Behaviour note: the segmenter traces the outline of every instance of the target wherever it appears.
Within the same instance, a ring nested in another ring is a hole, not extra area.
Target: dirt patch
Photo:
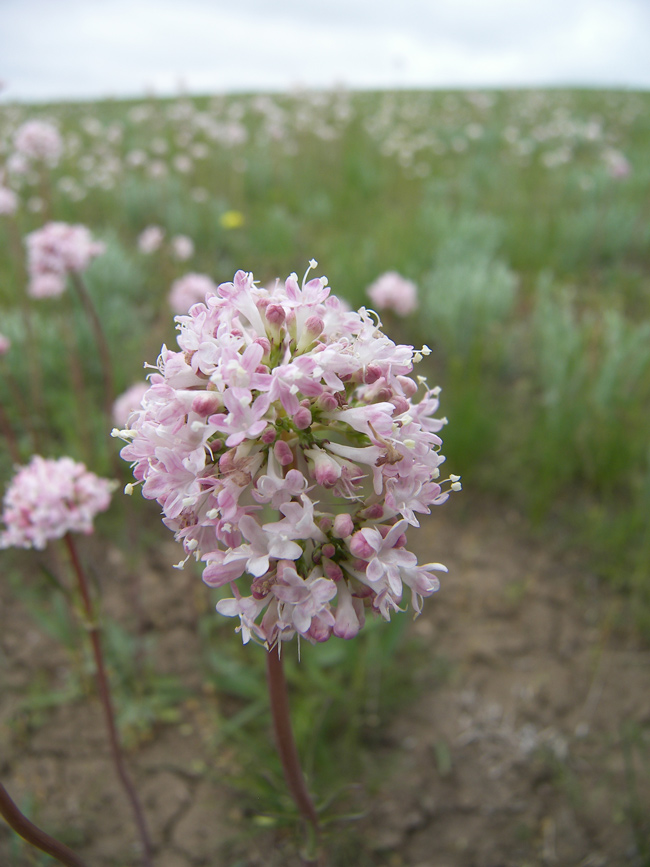
[[[650,804],[647,762],[650,751],[650,653],[606,632],[610,601],[571,553],[554,554],[544,545],[525,539],[517,523],[486,514],[459,525],[445,516],[429,525],[433,549],[445,551],[450,573],[439,596],[413,628],[424,637],[434,663],[442,656],[448,663],[447,683],[440,684],[440,675],[421,667],[421,698],[389,728],[392,744],[385,759],[396,767],[371,808],[370,822],[364,826],[370,845],[378,851],[398,853],[400,863],[421,867],[567,864],[597,865],[643,863],[637,856],[638,837],[649,829],[635,806]],[[636,841],[631,818],[638,824]]]
[[[371,762],[386,770],[377,794],[359,796],[365,816],[353,829],[361,864],[424,867],[482,867],[644,864],[638,851],[647,828],[650,787],[647,765],[650,753],[650,653],[608,628],[611,601],[571,551],[560,553],[528,537],[524,524],[492,507],[470,517],[456,506],[438,510],[417,537],[421,559],[443,559],[451,569],[438,596],[425,605],[425,614],[412,625],[421,647],[421,663],[414,672],[419,697],[392,720],[380,722],[382,737]],[[244,817],[238,794],[219,780],[230,759],[214,752],[202,731],[197,621],[210,599],[194,575],[169,569],[179,552],[172,543],[151,547],[136,596],[126,554],[114,548],[98,551],[99,542],[85,539],[107,611],[131,629],[153,630],[157,636],[156,669],[179,677],[193,695],[174,724],[160,725],[128,757],[157,844],[156,867],[188,867],[298,863],[280,832],[252,835],[251,817]],[[63,681],[69,661],[59,644],[42,633],[5,584],[0,589],[0,774],[13,797],[50,831],[61,834],[94,867],[130,867],[137,864],[137,845],[128,811],[110,763],[98,704],[93,698],[50,708],[35,727],[16,725],[16,709],[35,678],[46,676],[50,685]],[[16,867],[33,863],[15,845],[10,831],[0,826],[0,864]]]

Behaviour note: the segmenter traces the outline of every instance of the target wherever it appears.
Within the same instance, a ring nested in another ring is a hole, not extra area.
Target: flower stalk
[[[131,805],[134,818],[143,849],[143,867],[152,867],[152,846],[139,800],[132,782],[126,770],[118,735],[110,689],[103,656],[98,624],[95,618],[87,580],[71,534],[67,533],[64,539],[78,583],[88,630],[92,646],[96,669],[96,680],[100,699],[104,713],[112,756],[116,772]]]
[[[57,860],[66,867],[86,867],[85,862],[64,844],[49,835],[33,823],[21,812],[8,793],[4,786],[0,782],[0,813],[11,828],[21,837],[29,843]]]
[[[307,827],[312,831],[317,843],[320,839],[320,824],[318,815],[304,778],[292,729],[287,685],[279,645],[267,650],[266,659],[267,680],[274,731],[278,753],[280,757],[286,782],[292,796]]]
[[[20,463],[20,451],[15,433],[7,416],[2,405],[0,403],[0,431],[6,442],[12,461],[17,464]]]

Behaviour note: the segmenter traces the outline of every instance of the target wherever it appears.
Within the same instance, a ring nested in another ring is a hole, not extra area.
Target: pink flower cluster
[[[267,289],[256,285],[251,274],[241,272],[177,319],[179,352],[163,347],[140,410],[131,416],[129,429],[112,431],[127,442],[120,454],[132,464],[145,496],[161,503],[165,522],[190,555],[204,562],[203,580],[212,588],[230,584],[233,596],[216,604],[220,614],[238,617],[244,642],[254,639],[270,647],[297,634],[313,641],[354,637],[363,626],[367,609],[390,619],[408,589],[415,612],[440,585],[434,572],[446,569],[438,563],[419,564],[407,547],[406,530],[419,526],[418,516],[449,497],[440,480],[440,431],[446,420],[435,418],[439,390],[409,376],[424,351],[391,342],[365,308],[352,313],[330,292],[326,278],[298,280],[295,274]],[[461,487],[457,476],[446,480],[455,491]]]
[[[137,241],[139,250],[144,254],[148,255],[159,249],[162,243],[164,236],[164,230],[158,226],[152,225],[146,228],[139,236]]]
[[[2,519],[7,529],[0,534],[0,548],[14,547],[44,549],[49,540],[61,538],[69,532],[92,533],[94,516],[108,507],[114,485],[111,481],[98,477],[84,466],[68,457],[49,460],[35,454],[28,465],[21,467],[12,480],[5,494]]]
[[[10,216],[14,214],[18,207],[18,198],[15,192],[11,189],[3,185],[0,177],[0,215],[5,216]]]
[[[196,273],[189,273],[173,282],[169,296],[169,304],[173,312],[179,314],[187,313],[191,306],[195,303],[204,301],[208,292],[214,293],[217,287],[210,277]]]
[[[165,231],[160,227],[152,224],[142,231],[138,238],[138,248],[144,255],[149,255],[159,250],[165,237]],[[178,261],[185,261],[189,259],[194,255],[195,247],[194,243],[191,238],[185,235],[174,235],[169,242],[169,251],[174,259]]]
[[[391,271],[382,275],[368,287],[367,294],[376,310],[392,310],[400,316],[407,316],[418,308],[417,289],[414,283],[401,276],[398,272]]]
[[[185,261],[189,259],[193,256],[195,248],[192,239],[184,235],[177,235],[172,237],[170,242],[171,246],[172,257],[178,261]]]
[[[53,166],[57,165],[63,149],[63,143],[58,129],[50,122],[39,120],[31,120],[22,124],[15,133],[14,144],[16,151],[29,159],[46,162]]]
[[[91,260],[105,251],[105,245],[94,240],[89,230],[84,225],[71,225],[61,222],[49,222],[41,229],[28,234],[25,239],[28,253],[28,269],[30,279],[28,293],[34,298],[54,297],[62,294],[65,289],[67,275],[72,272],[80,273],[87,268]]]

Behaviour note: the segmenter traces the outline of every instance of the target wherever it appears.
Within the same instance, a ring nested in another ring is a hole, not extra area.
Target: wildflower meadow
[[[650,96],[612,91],[350,92],[343,90],[0,107],[0,473],[4,492],[0,528],[0,863],[9,867],[203,867],[209,865],[549,865],[650,865],[650,675],[646,666],[650,633],[650,276]]]

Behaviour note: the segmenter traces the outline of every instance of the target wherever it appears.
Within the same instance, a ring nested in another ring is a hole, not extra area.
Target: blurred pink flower
[[[58,162],[63,149],[63,142],[60,134],[56,126],[49,122],[40,120],[32,120],[26,122],[19,127],[14,136],[14,145],[17,152],[29,159],[47,162],[50,166],[55,166]]]
[[[6,336],[0,333],[0,357],[7,354],[11,346],[11,340]]]
[[[89,230],[84,225],[71,225],[60,222],[50,222],[41,229],[28,234],[25,239],[28,255],[28,269],[30,280],[27,292],[34,298],[53,297],[59,295],[65,290],[66,278],[69,273],[81,273],[87,268],[93,258],[104,253],[106,247],[103,243],[94,240]]]
[[[185,314],[194,303],[205,301],[206,293],[214,293],[217,287],[209,276],[196,273],[189,273],[173,282],[168,300],[171,310],[177,314]]]
[[[5,215],[9,216],[14,214],[18,207],[18,197],[14,191],[7,187],[0,185],[0,215]]]
[[[164,230],[158,226],[152,225],[144,230],[139,236],[137,241],[140,252],[148,255],[158,250],[162,243],[164,236]]]
[[[382,275],[367,288],[367,294],[376,310],[391,310],[401,316],[406,316],[418,309],[417,294],[417,289],[414,283],[406,279],[396,272],[392,271]]]
[[[37,299],[58,297],[66,290],[66,279],[65,274],[59,274],[51,272],[44,272],[42,273],[35,273],[31,276],[28,289],[28,294],[32,297]]]
[[[179,261],[185,261],[190,258],[191,258],[194,253],[194,243],[190,238],[184,235],[176,235],[171,240],[172,253],[173,257]]]
[[[76,462],[70,458],[48,459],[35,455],[27,465],[19,468],[5,493],[2,518],[6,528],[0,535],[0,548],[14,547],[44,549],[48,541],[61,538],[70,532],[89,534],[93,531],[93,521],[96,514],[108,508],[114,483],[91,472],[81,463]]]
[[[22,154],[18,152],[14,152],[7,158],[6,165],[7,172],[11,175],[16,175],[20,176],[28,173],[30,168],[29,160]]]

